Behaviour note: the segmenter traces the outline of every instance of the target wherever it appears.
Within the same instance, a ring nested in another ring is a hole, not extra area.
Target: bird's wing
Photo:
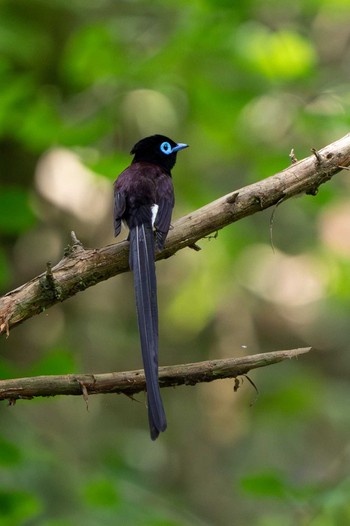
[[[126,198],[124,193],[119,191],[117,187],[115,187],[114,196],[114,227],[115,237],[119,235],[121,228],[122,217],[125,211],[126,205]]]
[[[167,236],[170,226],[171,222],[172,211],[174,206],[174,198],[173,185],[171,177],[164,175],[161,182],[158,203],[158,209],[154,224],[156,232],[156,240],[157,248],[161,250],[164,246],[165,240]]]

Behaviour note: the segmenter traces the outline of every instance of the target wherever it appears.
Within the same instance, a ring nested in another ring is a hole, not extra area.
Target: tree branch
[[[157,255],[157,259],[167,258],[185,247],[197,248],[196,241],[223,228],[229,224],[295,196],[303,193],[315,195],[320,185],[327,181],[342,168],[350,166],[350,134],[318,151],[313,150],[313,155],[295,163],[294,156],[292,166],[262,181],[232,192],[186,216],[176,221],[167,239],[165,249]],[[49,265],[46,271],[25,284],[8,293],[0,298],[0,333],[9,335],[9,330],[29,318],[89,287],[120,273],[128,271],[128,242],[125,241],[98,249],[84,249],[77,239],[73,239],[73,244],[66,252],[63,259],[53,268]]]
[[[85,398],[90,394],[113,393],[124,394],[130,396],[146,389],[144,370],[137,370],[117,373],[93,374],[78,374],[41,376],[4,380],[0,380],[0,400],[9,400],[12,404],[18,399],[31,399],[35,397],[44,397],[60,395],[81,395]],[[284,360],[297,357],[310,351],[311,347],[271,352],[237,358],[233,358],[200,362],[181,365],[161,367],[159,369],[159,379],[160,387],[172,387],[182,385],[194,385],[201,382],[210,382],[215,380],[246,375],[250,370],[274,364]]]

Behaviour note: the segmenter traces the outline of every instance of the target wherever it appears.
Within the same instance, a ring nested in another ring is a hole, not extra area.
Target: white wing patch
[[[159,205],[155,204],[151,206],[152,218],[152,226],[153,228],[156,219],[159,208]]]

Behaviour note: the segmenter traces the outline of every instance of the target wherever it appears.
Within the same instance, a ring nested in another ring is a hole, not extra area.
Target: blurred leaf
[[[10,10],[2,9],[1,16],[0,47],[0,51],[1,55],[10,56],[13,61],[17,64],[29,66],[35,65],[42,60],[47,59],[50,51],[51,40],[47,31],[41,27],[35,18],[23,18],[19,16],[13,16]]]
[[[245,492],[253,495],[256,497],[261,497],[284,498],[289,493],[289,489],[281,475],[272,472],[271,472],[247,476],[241,479],[240,483],[241,487]]]
[[[0,489],[0,526],[20,526],[30,519],[32,519],[40,513],[41,509],[41,503],[35,496],[29,493],[22,491]]]
[[[57,348],[47,352],[45,354],[35,365],[31,367],[27,374],[31,376],[48,375],[70,374],[77,371],[77,365],[73,353],[69,350]]]
[[[18,130],[17,128],[22,125],[23,119],[23,113],[28,108],[31,103],[31,97],[33,96],[35,88],[33,81],[30,75],[24,75],[24,74],[15,76],[6,74],[1,76],[1,69],[0,72],[0,82],[1,86],[0,99],[0,134],[5,136],[9,134],[9,132],[16,134]]]
[[[0,187],[0,232],[8,234],[15,234],[23,232],[30,228],[35,223],[35,217],[29,205],[28,192],[18,187]]]
[[[84,27],[74,33],[66,49],[62,66],[63,71],[68,81],[79,87],[84,87],[112,76],[121,75],[125,64],[122,51],[116,37],[117,32],[109,30],[107,26],[100,23]]]
[[[336,299],[347,305],[350,297],[350,270],[349,259],[346,257],[332,255],[331,261],[328,256],[329,265],[331,265],[332,271],[329,281],[329,289],[330,293],[334,295]]]
[[[51,519],[48,520],[40,521],[39,526],[77,526],[77,524],[75,520],[65,519],[55,519],[49,520]]]
[[[16,445],[10,442],[0,435],[0,466],[9,466],[18,464],[21,460],[22,456],[20,451]]]
[[[121,505],[121,499],[115,486],[115,482],[110,481],[106,479],[101,479],[92,481],[87,484],[84,489],[84,496],[86,501],[90,506],[97,507],[115,507]]]
[[[186,268],[187,276],[178,288],[176,294],[173,298],[168,309],[168,316],[172,323],[187,333],[193,333],[198,331],[208,320],[214,313],[221,298],[225,295],[228,285],[227,280],[232,271],[230,260],[223,244],[219,244],[213,238],[212,242],[215,243],[215,247],[212,245],[207,248],[205,259],[198,256],[197,260],[193,260],[190,253],[188,254],[189,264]],[[207,240],[201,240],[200,245],[207,243]],[[218,275],[223,279],[214,279]]]
[[[149,521],[145,521],[144,526],[183,526],[188,524],[186,520],[186,524],[182,521],[167,519],[166,518],[160,519],[154,518]]]
[[[321,490],[319,493],[319,497],[317,501],[319,511],[314,521],[310,521],[310,526],[319,526],[323,524],[338,525],[347,525],[350,520],[349,488],[349,480],[347,477],[346,479],[333,487]]]
[[[321,385],[316,377],[307,376],[300,373],[297,381],[292,382],[285,377],[283,382],[277,380],[274,386],[270,388],[270,392],[266,392],[262,393],[257,406],[257,411],[263,418],[270,414],[275,418],[278,416],[284,420],[290,420],[291,416],[295,415],[310,414],[315,414],[320,403],[319,394],[319,385]]]
[[[16,377],[18,374],[18,370],[16,366],[7,359],[4,357],[0,356],[0,379],[8,379]]]
[[[252,68],[272,80],[297,78],[310,72],[316,61],[316,54],[311,42],[302,36],[289,30],[270,31],[265,27],[261,25],[253,23],[249,23],[238,32],[237,39],[240,52],[246,61]]]
[[[130,162],[130,156],[126,156],[125,154],[119,153],[111,156],[107,156],[101,157],[97,160],[91,163],[88,163],[89,168],[98,174],[100,174],[112,180],[116,179],[117,175],[121,173]]]
[[[67,117],[65,123],[63,124],[58,137],[60,143],[67,146],[73,146],[77,145],[84,146],[89,146],[103,137],[111,131],[112,131],[114,124],[110,116],[109,116],[103,112],[99,112],[96,114],[90,115],[87,117],[81,118],[74,120]]]
[[[40,152],[57,142],[60,132],[62,126],[62,122],[58,112],[57,105],[52,94],[42,91],[31,103],[23,114],[21,126],[17,129],[17,136],[31,150]]]
[[[11,275],[11,271],[6,253],[0,246],[0,288],[7,286],[5,285],[9,282]]]

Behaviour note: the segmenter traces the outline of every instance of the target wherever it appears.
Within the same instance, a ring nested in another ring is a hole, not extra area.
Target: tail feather
[[[161,431],[165,431],[167,426],[165,413],[160,394],[158,378],[158,315],[154,249],[154,236],[152,227],[142,224],[130,229],[130,250],[129,263],[134,275],[134,283],[138,323],[141,342],[142,355],[147,387],[148,415],[152,441],[156,439]]]

